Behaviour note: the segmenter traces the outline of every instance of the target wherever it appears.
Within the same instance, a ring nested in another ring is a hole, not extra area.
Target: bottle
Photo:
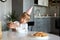
[[[55,12],[54,15],[55,18],[57,16]]]
[[[0,40],[2,40],[2,25],[0,20]]]
[[[47,13],[47,18],[49,16]]]

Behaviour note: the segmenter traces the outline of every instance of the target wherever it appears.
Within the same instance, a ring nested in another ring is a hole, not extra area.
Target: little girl
[[[17,32],[22,33],[27,33],[28,31],[28,24],[27,23],[30,19],[30,14],[32,10],[33,7],[30,8],[30,9],[23,13],[20,17],[19,21],[11,22],[10,21],[10,25],[9,23],[8,26],[10,29],[16,29]]]

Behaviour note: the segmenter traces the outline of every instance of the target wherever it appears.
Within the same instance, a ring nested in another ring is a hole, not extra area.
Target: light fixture
[[[6,2],[8,0],[0,0],[2,2]]]

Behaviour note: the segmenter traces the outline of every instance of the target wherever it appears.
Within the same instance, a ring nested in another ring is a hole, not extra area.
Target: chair
[[[28,21],[28,30],[30,25],[31,27],[31,32],[32,30],[34,25],[34,21],[30,21],[29,23]]]

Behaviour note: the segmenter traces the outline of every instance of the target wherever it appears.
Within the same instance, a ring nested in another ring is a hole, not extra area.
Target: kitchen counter
[[[34,18],[60,18],[58,15],[57,17],[51,16],[34,16]]]

